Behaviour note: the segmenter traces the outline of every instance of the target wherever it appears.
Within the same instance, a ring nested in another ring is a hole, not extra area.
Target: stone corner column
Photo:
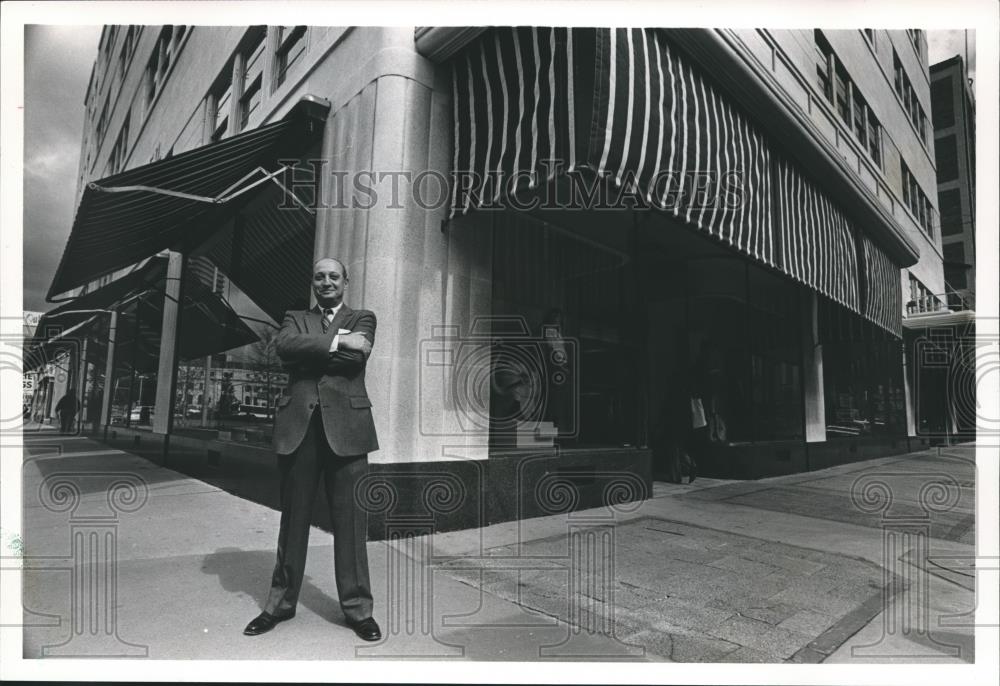
[[[803,384],[805,437],[807,443],[822,442],[826,439],[825,395],[823,371],[823,349],[818,339],[818,318],[817,295],[813,290],[803,294],[803,304],[801,322],[801,339],[803,366]]]

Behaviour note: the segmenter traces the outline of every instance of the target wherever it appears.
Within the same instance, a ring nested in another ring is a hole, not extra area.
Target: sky
[[[55,306],[44,302],[45,295],[52,281],[73,221],[76,183],[84,117],[84,100],[91,68],[97,53],[101,26],[34,26],[25,26],[24,183],[23,279],[24,287],[24,310],[45,311]]]
[[[965,56],[965,31],[961,30],[928,31],[928,60],[931,65],[945,60],[957,55]],[[976,68],[975,31],[968,31],[968,68],[969,74],[975,85]]]
[[[84,115],[84,99],[91,67],[96,58],[101,26],[35,26],[25,28],[25,137],[24,186],[24,309],[30,311],[46,311],[54,306],[45,302],[45,295],[53,278],[73,221],[76,180]],[[928,38],[930,64],[965,52],[964,31],[929,31]],[[975,36],[970,32],[969,41],[970,75],[975,76]]]

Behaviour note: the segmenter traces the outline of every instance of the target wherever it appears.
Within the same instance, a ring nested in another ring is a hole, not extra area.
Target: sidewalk
[[[242,628],[259,610],[270,580],[279,513],[96,441],[45,430],[25,434],[24,482],[24,656],[90,655],[168,658],[341,659],[404,658],[499,660],[579,659],[708,662],[782,662],[973,661],[972,619],[959,616],[975,609],[970,560],[974,553],[974,452],[970,445],[875,460],[751,483],[700,479],[692,485],[656,484],[652,499],[611,512],[605,508],[368,545],[377,617],[386,638],[376,644],[362,643],[342,621],[333,580],[332,536],[314,527],[298,616],[263,637],[243,637]],[[940,511],[924,518],[928,497]],[[893,497],[887,512],[879,509],[885,492]],[[945,484],[929,496],[928,482]],[[904,633],[903,617],[914,618]]]

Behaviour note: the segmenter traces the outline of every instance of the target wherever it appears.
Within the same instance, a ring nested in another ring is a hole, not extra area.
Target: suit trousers
[[[326,438],[319,409],[312,414],[307,432],[301,444],[292,455],[278,455],[281,478],[280,494],[281,512],[276,564],[273,573],[271,586],[264,610],[274,616],[285,618],[294,616],[303,580],[314,501],[321,478],[325,488],[334,535],[334,573],[341,608],[348,622],[355,623],[372,616],[373,602],[370,583],[367,554],[367,515],[355,502],[354,487],[368,471],[367,455],[341,457],[332,451]]]

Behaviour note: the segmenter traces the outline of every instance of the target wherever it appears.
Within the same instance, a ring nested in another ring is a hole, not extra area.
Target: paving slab
[[[811,552],[817,563],[793,570],[745,558],[744,553],[755,550],[758,559],[769,560],[769,554],[761,552],[762,540],[674,521],[646,517],[618,523],[603,559],[614,561],[612,566],[580,568],[572,555],[548,558],[566,569],[564,575],[551,572],[526,576],[497,568],[490,550],[482,557],[484,568],[490,568],[489,582],[475,568],[475,557],[443,563],[440,567],[447,574],[451,564],[455,567],[454,576],[508,600],[529,604],[570,622],[575,608],[583,605],[600,616],[593,625],[615,627],[616,637],[631,644],[637,642],[664,659],[711,662],[739,647],[750,648],[774,661],[788,660],[830,628],[829,624],[805,621],[806,612],[818,607],[837,618],[865,605],[870,598],[882,598],[883,569],[870,562],[839,554]],[[664,542],[657,550],[656,564],[645,563],[635,540],[648,544],[651,531],[670,531],[672,536],[709,542],[730,552],[724,558],[702,564],[673,559],[673,546]],[[817,598],[817,589],[843,583],[845,579],[857,580],[849,589],[856,594],[850,600],[827,593]],[[534,552],[555,550],[550,539],[524,542],[519,548],[530,561]],[[771,542],[769,551],[785,560],[800,559],[802,553],[793,546]],[[867,618],[852,617],[851,634],[877,614],[881,606],[871,607]],[[798,614],[800,620],[784,626],[778,624]],[[827,578],[813,578],[822,569],[831,570]],[[569,541],[561,540],[559,549],[574,547]],[[719,640],[736,647],[725,651]]]

